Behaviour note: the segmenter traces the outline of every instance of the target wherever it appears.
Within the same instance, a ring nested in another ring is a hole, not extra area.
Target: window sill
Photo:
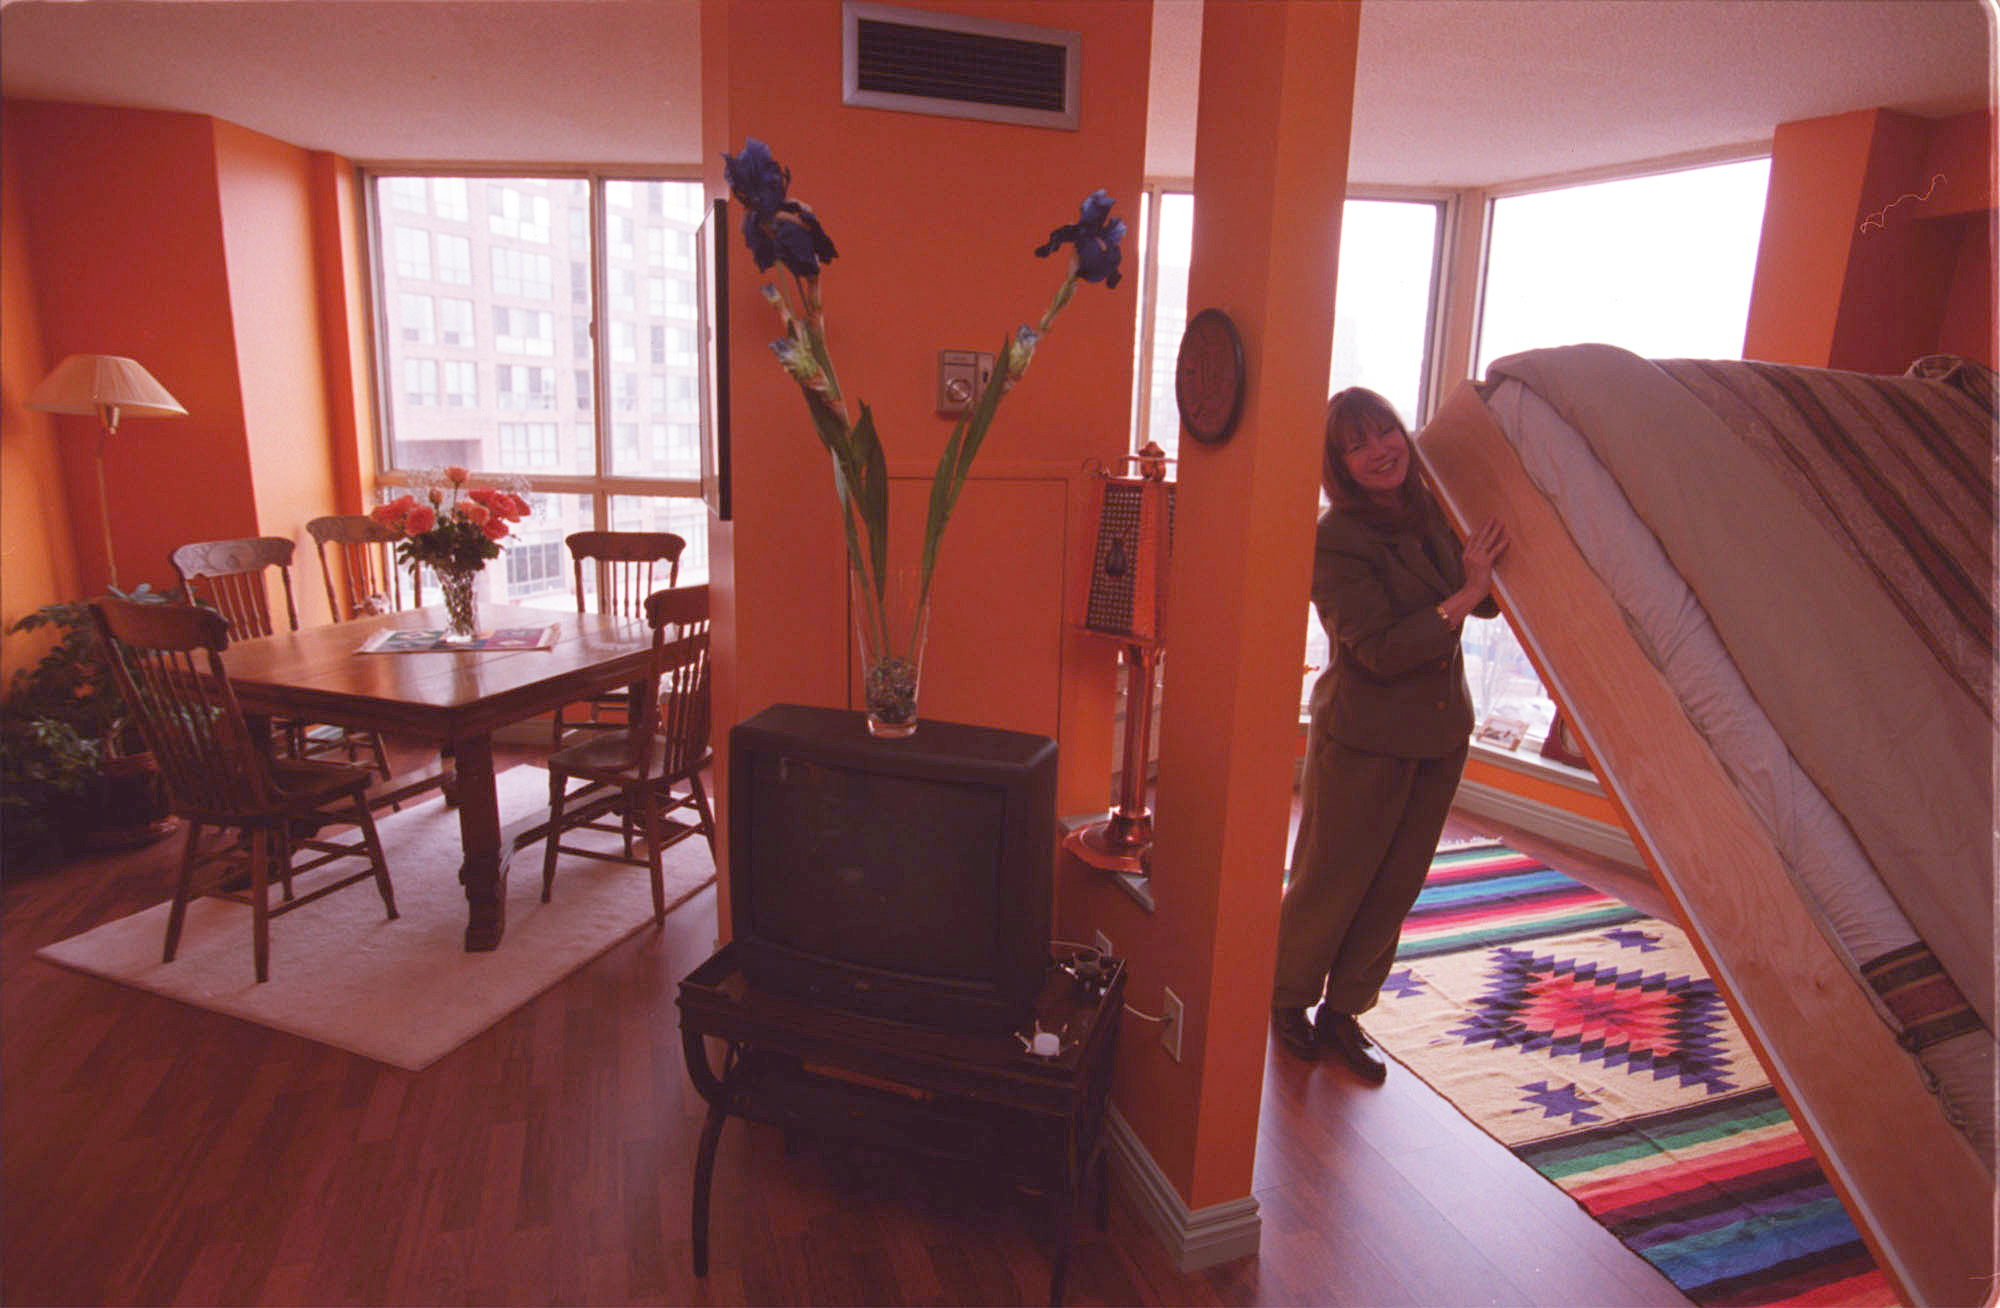
[[[1577,768],[1535,755],[1516,751],[1505,751],[1475,742],[1471,746],[1472,756],[1497,767],[1564,786],[1585,794],[1604,798],[1605,792],[1598,778],[1589,770]],[[1529,742],[1523,749],[1537,743]]]

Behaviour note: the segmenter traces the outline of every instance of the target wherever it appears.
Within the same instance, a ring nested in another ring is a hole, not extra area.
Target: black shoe
[[[1334,1010],[1323,1002],[1313,1022],[1313,1030],[1319,1044],[1337,1054],[1350,1070],[1369,1084],[1381,1085],[1386,1077],[1386,1063],[1368,1052],[1372,1043],[1359,1027],[1354,1016]]]
[[[1307,1062],[1317,1061],[1319,1051],[1314,1028],[1301,1008],[1272,1009],[1272,1028],[1280,1043],[1293,1055]]]

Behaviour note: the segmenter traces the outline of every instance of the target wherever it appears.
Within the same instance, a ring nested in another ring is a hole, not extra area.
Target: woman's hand
[[[1437,612],[1448,627],[1457,627],[1486,597],[1491,589],[1494,564],[1508,545],[1505,527],[1498,519],[1488,518],[1463,545],[1462,558],[1466,579],[1463,586],[1437,606]]]
[[[1469,592],[1475,604],[1490,592],[1494,565],[1506,548],[1508,542],[1504,525],[1496,518],[1489,518],[1477,530],[1463,547],[1463,561],[1466,577],[1465,589]]]

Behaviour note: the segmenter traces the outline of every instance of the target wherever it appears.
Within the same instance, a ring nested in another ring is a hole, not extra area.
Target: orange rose
[[[459,505],[457,512],[459,516],[476,525],[484,525],[493,514],[485,504],[475,501]]]
[[[450,483],[454,486],[462,485],[469,476],[469,470],[461,466],[449,466],[444,469],[444,474]]]
[[[419,535],[429,531],[437,525],[437,515],[434,509],[428,506],[418,505],[408,513],[404,526],[407,533],[414,535]]]

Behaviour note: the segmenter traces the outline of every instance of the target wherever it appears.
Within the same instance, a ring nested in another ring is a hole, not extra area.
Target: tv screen
[[[912,738],[879,741],[867,734],[862,713],[778,704],[731,729],[730,866],[733,934],[746,972],[754,981],[851,1011],[944,1029],[1008,1030],[1026,1024],[1046,971],[1055,831],[1054,799],[1056,746],[1047,737],[927,720]]]

